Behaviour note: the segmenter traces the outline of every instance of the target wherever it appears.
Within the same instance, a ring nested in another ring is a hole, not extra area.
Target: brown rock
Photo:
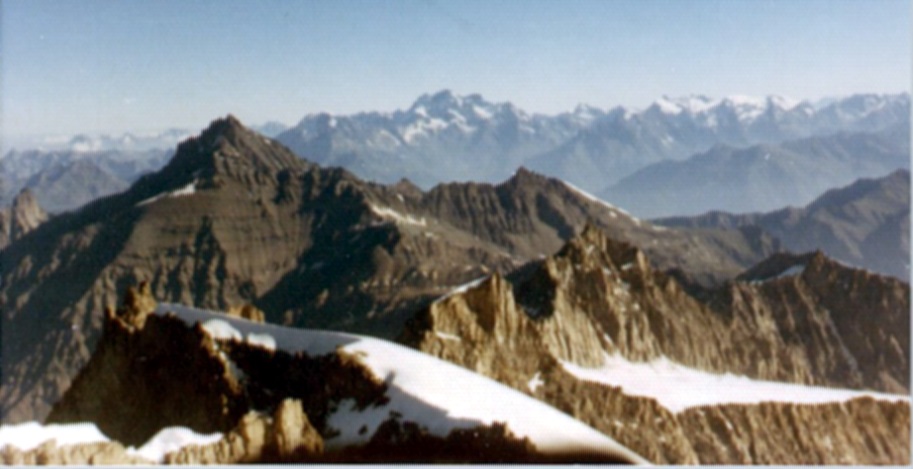
[[[41,445],[31,450],[23,451],[9,445],[0,450],[0,462],[5,465],[94,465],[133,464],[148,465],[154,463],[145,459],[127,454],[124,446],[116,442],[102,442],[86,444],[59,446],[52,440]]]
[[[234,429],[221,440],[211,445],[188,447],[166,455],[165,462],[171,464],[229,464],[267,462],[298,462],[318,460],[323,454],[323,439],[309,422],[302,409],[300,401],[289,399],[283,401],[271,417],[254,412],[247,413]]]
[[[255,322],[261,323],[265,322],[265,312],[250,304],[242,304],[244,305],[230,307],[227,311],[227,315],[238,317]]]

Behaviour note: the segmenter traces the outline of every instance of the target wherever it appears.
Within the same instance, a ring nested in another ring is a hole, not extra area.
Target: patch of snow
[[[155,434],[151,439],[138,449],[131,447],[127,448],[127,453],[133,455],[138,456],[157,463],[162,463],[166,454],[177,451],[185,447],[193,445],[198,445],[203,446],[215,443],[221,440],[223,436],[221,433],[205,434],[200,434],[188,428],[182,427],[168,427]]]
[[[444,436],[454,429],[503,422],[516,436],[529,438],[543,454],[574,451],[615,455],[639,464],[649,463],[614,440],[562,412],[506,386],[458,366],[388,341],[345,333],[288,328],[253,322],[216,313],[172,304],[160,304],[156,310],[157,315],[171,311],[187,323],[204,322],[217,318],[228,322],[234,328],[244,333],[269,334],[276,339],[277,348],[292,353],[304,351],[312,355],[324,354],[337,350],[359,357],[362,363],[387,384],[388,403],[359,410],[352,401],[343,401],[336,411],[327,417],[328,425],[340,431],[339,436],[327,439],[326,446],[330,451],[354,442],[366,442],[373,434],[379,424],[395,412],[404,420],[417,422],[434,435]]]
[[[247,343],[261,347],[270,350],[276,350],[276,341],[271,335],[267,334],[249,333],[247,336]]]
[[[491,276],[484,276],[456,287],[447,293],[438,298],[435,302],[438,302],[445,299],[455,295],[463,293],[479,285]]]
[[[55,440],[58,447],[79,444],[86,444],[111,441],[97,427],[94,423],[79,423],[43,425],[35,421],[18,424],[0,426],[0,448],[12,446],[22,451],[28,451],[36,448],[46,441]]]
[[[385,207],[378,207],[370,204],[370,209],[377,215],[383,218],[391,219],[398,224],[406,224],[420,226],[426,226],[425,217],[417,218],[407,214],[402,214],[392,209]]]
[[[490,119],[494,116],[491,112],[477,105],[472,105],[472,111],[480,118],[486,120]]]
[[[194,181],[183,187],[172,191],[154,196],[146,199],[136,204],[137,207],[147,205],[157,201],[164,197],[177,197],[191,195],[196,192],[196,179]]]
[[[677,413],[690,408],[707,405],[736,404],[755,404],[763,402],[779,402],[803,404],[842,402],[855,398],[867,396],[882,400],[910,402],[909,396],[758,380],[731,374],[716,374],[687,367],[671,361],[666,356],[649,362],[632,362],[619,355],[604,354],[604,364],[600,369],[585,368],[570,362],[561,362],[564,369],[581,380],[597,382],[622,388],[625,394],[652,398],[671,411]]]
[[[417,121],[407,126],[400,131],[401,136],[406,143],[411,143],[418,138],[422,137],[426,137],[430,134],[435,133],[447,127],[449,125],[444,121],[437,118],[429,118],[431,119]]]
[[[435,335],[440,338],[446,340],[461,342],[462,339],[458,336],[456,335],[438,331],[435,331]]]
[[[537,388],[544,384],[544,380],[541,377],[541,373],[537,372],[527,383],[528,387],[531,392],[535,393]]]
[[[242,334],[224,319],[212,318],[202,323],[202,326],[208,335],[217,340],[231,340],[242,341]]]
[[[795,265],[785,270],[776,276],[776,278],[781,278],[793,276],[801,274],[805,269],[805,265]]]

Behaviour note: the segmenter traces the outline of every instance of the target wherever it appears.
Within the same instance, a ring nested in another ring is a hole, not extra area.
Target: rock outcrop
[[[136,459],[116,460],[117,445],[140,446],[166,427],[184,427],[203,434],[219,432],[225,435],[220,441],[203,446],[189,446],[165,455],[162,462],[178,464],[224,464],[278,462],[570,462],[575,461],[620,462],[618,454],[541,453],[527,438],[516,437],[503,423],[460,425],[441,437],[437,428],[433,433],[424,423],[408,420],[392,410],[368,435],[367,425],[358,431],[365,434],[365,443],[337,443],[329,450],[324,441],[338,436],[341,430],[328,420],[346,401],[362,411],[389,403],[388,384],[364,365],[357,356],[338,350],[313,357],[302,351],[293,354],[230,338],[217,338],[197,322],[193,328],[174,315],[151,314],[156,306],[147,284],[128,290],[122,307],[107,313],[103,337],[93,357],[49,415],[48,423],[92,422],[117,444],[113,448],[89,446],[60,453],[44,451],[52,456],[21,455],[11,450],[9,461],[29,461],[42,459],[90,463],[103,450],[107,462],[130,462]]]
[[[242,417],[235,428],[220,441],[207,446],[190,446],[166,455],[164,460],[165,464],[219,464],[272,463],[318,461],[322,459],[324,448],[322,436],[311,425],[303,409],[300,401],[287,399],[281,402],[272,416],[265,416],[255,412],[251,412]]]
[[[632,245],[612,240],[590,226],[555,255],[526,266],[505,279],[497,275],[436,301],[411,320],[400,340],[408,345],[476,371],[550,403],[602,431],[656,463],[796,464],[909,462],[909,403],[860,399],[816,405],[777,403],[750,405],[723,405],[675,413],[649,398],[625,394],[619,388],[581,380],[563,369],[564,362],[597,369],[606,355],[623,357],[634,363],[664,358],[700,370],[788,382],[909,394],[909,285],[894,279],[843,266],[818,253],[801,256],[780,255],[746,273],[746,277],[705,295],[703,301],[689,295],[674,279],[652,268],[643,252]],[[708,420],[704,412],[729,414],[726,420]]]
[[[116,442],[105,442],[59,446],[58,447],[52,440],[28,451],[22,451],[12,446],[0,447],[0,463],[12,466],[41,465],[53,466],[76,465],[149,465],[154,463],[140,457],[134,456],[128,453],[124,446]]]
[[[13,200],[10,207],[0,210],[0,249],[4,248],[11,243],[17,240],[29,232],[33,230],[48,219],[48,215],[38,203],[32,192],[28,189],[23,189]]]

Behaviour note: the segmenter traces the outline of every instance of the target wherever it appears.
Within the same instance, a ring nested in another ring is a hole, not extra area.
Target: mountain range
[[[279,144],[249,130],[232,117],[216,121],[198,137],[182,142],[166,168],[141,178],[127,191],[92,202],[79,210],[54,217],[0,252],[3,280],[0,292],[6,326],[24,333],[4,337],[5,374],[2,398],[4,414],[11,418],[38,416],[56,399],[72,373],[86,361],[100,326],[100,308],[116,301],[117,292],[140,281],[148,281],[157,299],[218,310],[250,302],[267,312],[269,321],[288,325],[343,329],[389,337],[396,335],[410,312],[450,288],[495,271],[509,271],[536,257],[548,255],[589,222],[619,238],[644,244],[660,267],[677,270],[697,284],[716,285],[777,250],[774,239],[752,230],[672,230],[641,221],[560,181],[522,170],[502,184],[447,184],[425,192],[407,183],[387,186],[364,182],[341,169],[325,169],[300,159]],[[65,371],[62,375],[46,376],[47,367]]]
[[[469,180],[491,182],[503,180],[521,166],[565,180],[596,194],[649,164],[671,160],[681,160],[721,144],[737,147],[771,144],[812,137],[821,137],[841,132],[875,132],[897,126],[909,127],[910,95],[856,95],[817,106],[807,102],[795,102],[780,97],[752,98],[735,96],[716,100],[700,96],[677,99],[662,98],[640,112],[620,107],[608,110],[582,105],[571,112],[550,116],[528,113],[509,103],[490,103],[479,95],[461,96],[446,90],[421,96],[407,109],[390,113],[370,112],[346,116],[325,114],[309,114],[294,127],[277,136],[278,140],[301,156],[322,165],[342,166],[369,180],[391,183],[405,177],[426,189],[440,182]]]
[[[229,434],[227,445],[208,449],[213,454],[232,454],[237,444],[250,450],[252,428],[259,428],[258,457],[280,450],[288,432],[269,425],[290,418],[313,445],[330,444],[336,429],[362,443],[376,440],[381,453],[399,440],[437,448],[487,435],[515,450],[513,462],[542,442],[509,422],[455,434],[413,415],[403,420],[403,398],[432,399],[405,385],[422,381],[407,364],[421,351],[489,377],[565,412],[637,456],[659,463],[909,463],[909,283],[844,265],[819,252],[790,254],[763,215],[708,227],[699,221],[670,226],[639,219],[571,184],[521,167],[502,183],[447,183],[425,190],[405,180],[391,185],[365,181],[341,168],[326,167],[300,158],[280,143],[254,132],[229,115],[179,145],[164,168],[139,177],[129,188],[25,229],[0,254],[4,369],[0,405],[6,423],[50,419],[58,422],[91,421],[116,433],[119,442],[139,445],[173,424]],[[903,172],[882,182],[867,181],[823,196],[799,218],[825,220],[824,214],[843,214],[848,228],[856,215],[880,239],[893,240],[889,212],[902,203]],[[312,375],[336,383],[334,376],[301,374],[302,388],[290,393],[293,374],[316,366],[322,372],[354,372],[355,395],[301,394]],[[331,329],[400,341],[418,351],[388,362],[377,362],[379,342],[300,328]],[[177,403],[191,395],[203,397],[174,412],[152,413],[142,399]],[[275,324],[258,329],[197,308],[234,312]],[[364,427],[326,425],[339,410]],[[354,364],[329,352],[353,343]],[[103,409],[119,408],[135,418],[118,419]],[[292,333],[301,338],[297,350],[282,345]],[[109,307],[134,284],[119,312]],[[331,335],[335,342],[322,349],[313,337]],[[390,401],[370,399],[385,384]],[[676,392],[688,382],[701,383],[700,390]],[[179,369],[187,376],[173,381],[165,371]],[[118,378],[139,368],[135,382]],[[158,379],[167,391],[148,393]],[[555,430],[572,428],[580,422],[555,425]],[[778,396],[766,404],[759,396]]]

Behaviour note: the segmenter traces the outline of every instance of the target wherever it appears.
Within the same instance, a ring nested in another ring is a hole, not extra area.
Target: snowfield
[[[503,422],[517,436],[529,438],[542,453],[551,454],[577,451],[609,455],[623,458],[638,464],[649,464],[646,460],[617,442],[577,420],[543,403],[487,378],[450,363],[388,341],[344,333],[290,328],[253,322],[213,312],[171,304],[160,304],[155,313],[164,314],[171,312],[189,324],[200,322],[208,325],[206,330],[215,325],[213,335],[238,339],[255,337],[262,342],[269,335],[275,348],[291,353],[302,351],[312,355],[326,354],[338,350],[357,356],[371,371],[388,385],[389,404],[357,411],[352,402],[343,402],[327,422],[341,431],[339,435],[325,440],[326,448],[331,451],[354,443],[366,443],[379,425],[393,412],[398,412],[403,419],[420,423],[436,436],[446,436],[451,430]],[[367,427],[368,432],[359,432],[362,426]],[[207,322],[214,318],[220,322]]]
[[[46,426],[34,421],[21,424],[0,426],[0,448],[11,446],[23,451],[30,451],[49,441],[54,440],[57,447],[74,445],[110,442],[111,440],[100,431],[94,423],[52,424]],[[221,440],[223,434],[219,433],[204,435],[183,427],[170,427],[161,430],[140,448],[126,447],[127,454],[140,457],[158,463],[163,462],[165,455],[191,445],[207,445]]]
[[[562,362],[563,368],[579,379],[620,387],[626,395],[651,397],[675,414],[690,408],[709,405],[738,404],[757,404],[763,402],[775,402],[807,404],[842,402],[861,397],[870,397],[881,400],[910,402],[910,396],[758,380],[731,374],[716,374],[687,367],[671,361],[664,357],[650,362],[632,362],[621,356],[605,354],[602,368],[585,368],[569,362]]]

